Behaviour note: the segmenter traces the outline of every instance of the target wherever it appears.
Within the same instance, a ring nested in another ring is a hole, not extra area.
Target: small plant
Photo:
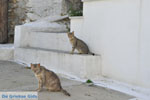
[[[85,82],[88,83],[94,83],[89,79]]]
[[[68,12],[69,16],[83,16],[83,11],[82,10],[78,10],[70,9]]]
[[[69,9],[68,12],[69,16],[83,16],[83,6],[82,6],[77,9],[73,7],[73,4],[71,4]]]

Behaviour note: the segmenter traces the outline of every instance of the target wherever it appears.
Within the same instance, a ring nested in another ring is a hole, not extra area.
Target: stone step
[[[69,54],[70,53],[58,50],[50,50],[46,49],[32,48],[15,48],[14,58],[16,62],[17,61],[30,65],[30,63],[41,63],[41,65],[43,65],[47,68],[56,72],[61,73],[67,75],[72,75],[80,78],[84,78],[91,79],[96,78],[101,76],[101,57],[97,55],[96,56],[90,55]]]
[[[67,15],[63,15],[65,16],[50,16],[43,18],[39,20],[37,20],[38,22],[42,21],[51,22],[58,22],[64,20],[69,19],[69,16]]]
[[[11,44],[0,44],[0,60],[13,60],[14,54],[14,46]]]
[[[59,23],[61,24],[54,22],[40,21],[35,22],[29,23],[22,25],[16,27],[22,27],[27,29],[27,31],[37,31],[35,32],[39,31],[48,32],[53,32],[58,33],[67,32],[68,30],[67,31],[66,25]]]
[[[71,51],[72,47],[70,43],[69,39],[66,33],[57,33],[41,32],[27,32],[23,31],[26,29],[24,28],[20,28],[22,29],[18,29],[16,32],[15,37],[15,47],[34,47],[46,49],[52,49],[66,51]]]
[[[52,49],[66,51],[71,51],[72,47],[70,43],[69,39],[66,33],[55,33],[39,32],[30,32],[28,35],[27,44],[28,42],[27,46],[32,47],[42,48],[47,49]]]
[[[69,30],[65,27],[67,27],[65,23],[61,22],[58,22],[66,19],[69,19],[68,16],[55,16],[51,17],[53,16],[49,16],[47,17],[46,17],[37,21],[24,24],[25,25],[16,26],[19,27],[23,27],[24,29],[24,26],[27,30],[32,31],[39,31],[48,32],[52,32],[59,33],[66,32]]]

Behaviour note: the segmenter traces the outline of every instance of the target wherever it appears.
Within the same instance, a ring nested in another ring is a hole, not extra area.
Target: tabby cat
[[[37,90],[38,92],[41,91],[41,90],[43,86],[50,91],[55,92],[61,92],[68,96],[70,96],[70,95],[67,91],[63,89],[61,85],[60,80],[57,75],[53,72],[49,70],[42,66],[39,65],[41,64],[31,64],[31,69],[34,73],[37,79],[38,79],[39,85],[38,83],[39,86]]]
[[[78,49],[76,50],[80,53],[78,54],[88,54],[95,55],[95,54],[90,52],[88,46],[85,44],[87,43],[85,43],[81,40],[75,37],[74,32],[73,30],[73,32],[69,33],[71,32],[67,33],[70,41],[72,45],[72,49],[71,54],[73,54],[75,49]]]

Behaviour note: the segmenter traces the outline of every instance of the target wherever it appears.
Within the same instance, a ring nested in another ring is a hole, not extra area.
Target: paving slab
[[[14,56],[14,48],[13,44],[0,44],[0,60],[13,60]]]
[[[94,85],[90,86],[84,83],[73,80],[68,80],[70,79],[63,78],[60,76],[58,77],[60,77],[63,88],[67,90],[71,95],[71,97],[68,97],[63,94],[64,93],[56,92],[49,92],[45,90],[43,90],[37,94],[39,94],[39,100],[126,100],[133,99],[134,97],[129,95],[112,90]],[[0,91],[4,91],[8,92],[13,91],[23,91],[21,92],[30,91],[35,91],[38,86],[38,83],[33,73],[30,69],[26,69],[23,65],[18,64],[14,62],[6,61],[0,61]]]

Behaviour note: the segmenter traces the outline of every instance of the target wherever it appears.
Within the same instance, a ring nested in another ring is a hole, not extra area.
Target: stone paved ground
[[[134,98],[133,97],[119,92],[108,89],[102,87],[94,86],[89,86],[83,83],[71,80],[65,79],[66,78],[61,78],[62,85],[71,95],[71,97],[68,97],[58,92],[57,93],[51,92],[44,90],[39,93],[39,100],[130,100],[128,99]],[[16,64],[15,62],[5,61],[0,61],[0,91],[33,91],[37,88],[37,84],[38,84],[36,79],[34,76],[34,75],[30,69],[26,69],[22,66],[24,65]]]

